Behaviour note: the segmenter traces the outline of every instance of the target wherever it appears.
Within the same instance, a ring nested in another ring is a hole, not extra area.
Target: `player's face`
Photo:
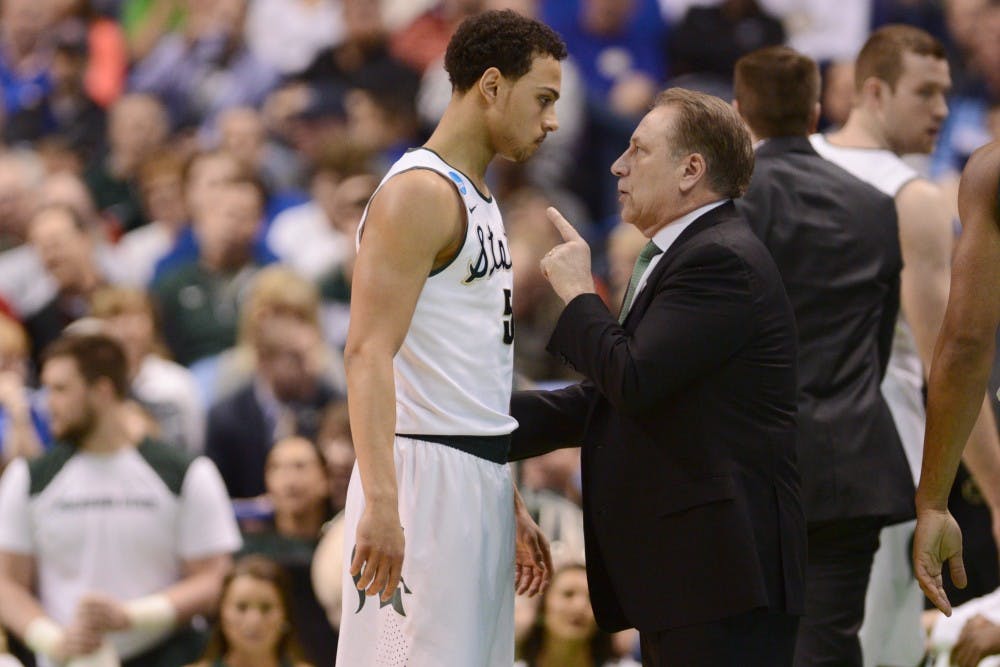
[[[544,612],[546,628],[549,634],[556,638],[575,640],[587,639],[595,632],[596,624],[590,602],[588,585],[585,571],[581,568],[572,568],[563,571],[556,576],[547,595]]]
[[[535,58],[528,73],[515,81],[504,80],[505,84],[501,91],[496,110],[498,116],[494,142],[498,154],[511,161],[522,162],[528,159],[541,145],[548,133],[556,131],[558,127],[555,103],[559,96],[561,83],[561,66],[559,61],[549,56]]]
[[[284,630],[287,619],[278,590],[273,583],[244,575],[235,577],[231,582],[221,603],[220,615],[222,631],[232,650],[247,654],[274,655]]]
[[[918,153],[926,154],[932,152],[943,124],[948,115],[947,96],[952,86],[947,60],[907,52],[903,55],[901,75],[897,82],[894,90],[887,93],[883,109],[883,120],[890,149],[897,154]]]
[[[636,226],[646,237],[650,237],[669,220],[673,200],[684,166],[671,144],[671,139],[676,110],[668,106],[657,106],[642,119],[632,136],[628,147],[612,166],[611,172],[619,178],[618,189],[622,221]]]
[[[56,439],[78,443],[92,431],[96,422],[96,410],[93,404],[93,398],[85,379],[77,367],[75,360],[70,357],[54,357],[45,363],[42,373],[42,382],[46,390],[51,430]]]

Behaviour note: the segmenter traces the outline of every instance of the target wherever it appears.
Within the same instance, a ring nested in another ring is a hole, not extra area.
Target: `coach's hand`
[[[515,586],[516,594],[531,597],[544,591],[550,580],[553,570],[550,547],[545,536],[528,512],[515,485],[514,491],[516,532],[515,537]]]
[[[564,242],[552,248],[541,260],[541,270],[561,299],[567,303],[580,294],[596,292],[591,271],[591,261],[590,248],[586,242],[566,219],[553,207],[549,207],[546,212],[550,220],[559,232]]]
[[[356,580],[357,590],[363,590],[370,596],[381,594],[381,601],[386,602],[391,600],[400,582],[404,551],[404,536],[398,513],[398,504],[394,499],[384,501],[367,503],[357,528],[355,553],[350,566],[350,573]]]

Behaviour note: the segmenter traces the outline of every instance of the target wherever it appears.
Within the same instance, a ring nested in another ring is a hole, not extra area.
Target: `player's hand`
[[[951,615],[951,606],[943,587],[942,578],[943,563],[948,562],[952,582],[959,588],[964,588],[967,582],[962,555],[962,533],[957,523],[948,510],[925,509],[918,511],[916,528],[913,547],[913,564],[915,574],[923,592],[933,604],[947,616]]]
[[[549,544],[543,533],[527,511],[515,487],[515,584],[516,594],[531,597],[544,591],[550,580],[553,569]]]
[[[71,658],[93,654],[100,648],[103,640],[103,634],[79,622],[74,622],[73,624],[65,628],[62,642],[53,658],[59,662],[63,662]]]
[[[404,536],[399,517],[397,504],[394,500],[367,504],[357,527],[354,556],[350,566],[350,573],[356,580],[357,590],[363,590],[370,596],[381,594],[381,601],[386,602],[391,600],[400,582],[404,551]]]
[[[128,629],[131,625],[129,618],[122,604],[112,598],[97,594],[87,594],[81,598],[76,611],[76,619],[77,623],[100,634]]]
[[[567,303],[580,294],[594,292],[595,288],[591,270],[591,261],[590,248],[586,242],[566,219],[553,207],[549,207],[546,212],[549,219],[559,232],[564,242],[552,248],[543,258],[540,263],[543,274],[563,301]]]
[[[951,652],[952,664],[962,667],[976,667],[983,658],[1000,652],[1000,626],[993,623],[981,615],[977,615],[966,622],[954,647]]]

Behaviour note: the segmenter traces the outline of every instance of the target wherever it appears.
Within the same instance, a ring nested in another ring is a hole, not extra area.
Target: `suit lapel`
[[[644,312],[652,298],[653,291],[649,287],[659,282],[669,269],[674,260],[680,255],[685,245],[698,235],[722,221],[738,216],[735,206],[731,200],[703,214],[684,230],[676,240],[666,251],[664,255],[651,272],[646,281],[645,286],[636,296],[623,324],[627,326],[630,320],[638,313]]]

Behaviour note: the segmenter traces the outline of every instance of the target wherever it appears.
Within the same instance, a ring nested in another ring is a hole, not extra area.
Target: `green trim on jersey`
[[[28,466],[30,483],[29,496],[35,496],[41,493],[58,474],[64,466],[77,452],[75,446],[62,442],[57,442],[50,450],[41,456],[28,462]]]
[[[193,458],[179,448],[164,443],[150,438],[145,438],[136,449],[146,462],[157,474],[175,497],[180,495],[185,476]]]

